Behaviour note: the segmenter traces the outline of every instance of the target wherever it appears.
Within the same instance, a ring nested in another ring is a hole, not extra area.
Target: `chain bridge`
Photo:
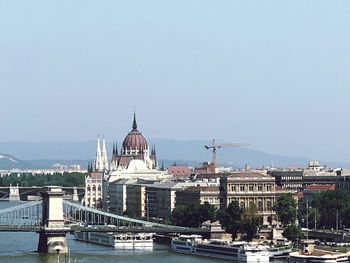
[[[49,186],[42,189],[41,195],[43,200],[29,202],[9,208],[0,210],[0,232],[34,232],[39,233],[38,252],[47,253],[67,253],[68,249],[65,237],[67,233],[82,232],[124,232],[172,233],[191,233],[206,234],[210,230],[201,228],[189,228],[163,224],[140,220],[114,214],[96,209],[83,206],[79,203],[68,201],[63,199],[64,192],[62,191],[62,187],[54,186]]]

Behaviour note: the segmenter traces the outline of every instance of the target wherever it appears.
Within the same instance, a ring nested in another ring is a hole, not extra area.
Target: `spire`
[[[115,143],[113,141],[113,145],[112,156],[115,156]]]
[[[136,114],[134,110],[134,114],[133,125],[132,126],[133,130],[137,130],[136,116]]]
[[[97,143],[96,156],[95,165],[95,169],[96,171],[100,171],[101,169],[101,165],[102,161],[101,156],[102,158],[101,154],[101,150],[100,143],[99,135],[98,134]]]
[[[117,142],[115,142],[115,155],[118,156],[118,149]]]
[[[102,170],[108,170],[108,164],[107,153],[106,148],[104,135],[103,138],[102,145],[103,143],[102,150]]]

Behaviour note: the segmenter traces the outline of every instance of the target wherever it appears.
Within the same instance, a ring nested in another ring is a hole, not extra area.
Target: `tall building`
[[[136,120],[136,116],[134,112],[134,117],[132,127],[132,129],[127,135],[124,139],[119,153],[118,150],[117,144],[114,146],[113,150],[111,166],[111,170],[117,170],[128,169],[127,168],[133,160],[141,160],[146,168],[151,169],[157,168],[156,153],[154,146],[150,151],[150,149],[146,139],[138,129]]]
[[[112,182],[119,179],[145,179],[154,180],[161,179],[168,176],[167,173],[158,169],[156,150],[154,146],[150,148],[146,139],[138,129],[135,112],[131,130],[124,139],[121,147],[119,151],[118,150],[117,142],[113,146],[113,151],[110,171],[108,175],[108,181]]]
[[[135,112],[132,125],[132,129],[124,139],[119,151],[117,143],[113,143],[112,158],[110,165],[108,162],[105,138],[102,139],[102,147],[99,135],[97,139],[96,156],[95,162],[93,167],[89,167],[89,173],[86,178],[86,191],[85,204],[88,206],[97,205],[92,200],[97,196],[102,199],[102,207],[106,210],[112,210],[119,213],[125,212],[125,202],[126,190],[118,184],[114,185],[110,188],[111,183],[121,179],[130,180],[138,179],[149,180],[159,180],[170,176],[167,172],[158,170],[156,151],[154,146],[150,148],[146,139],[138,129]],[[91,182],[92,174],[100,173],[102,182],[100,187],[91,187],[87,188],[87,185],[92,186]],[[122,196],[122,203],[114,204],[110,203],[115,199],[115,196]],[[111,193],[113,197],[111,198]]]

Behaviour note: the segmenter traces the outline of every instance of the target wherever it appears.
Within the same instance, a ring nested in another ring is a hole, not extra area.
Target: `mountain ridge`
[[[53,163],[62,162],[62,164],[73,164],[73,161],[85,167],[89,161],[94,160],[96,149],[96,141],[91,140],[77,142],[71,141],[32,142],[0,142],[0,152],[4,152],[3,156],[8,156],[20,163],[20,167],[32,167],[39,163],[43,166]],[[313,158],[283,156],[264,152],[248,147],[241,147],[239,148],[223,148],[217,151],[217,159],[218,165],[231,166],[241,168],[247,164],[252,167],[270,166],[281,167],[306,167],[309,160]],[[147,143],[151,146],[155,145],[160,167],[162,159],[168,163],[174,162],[181,163],[199,163],[212,160],[212,151],[204,149],[204,145],[208,145],[209,141],[201,140],[194,140],[182,141],[171,139],[149,139]],[[326,164],[331,167],[341,167],[346,168],[350,167],[349,163],[319,160],[321,164]],[[17,168],[14,162],[7,158],[1,159],[0,157],[0,169],[3,165],[4,159],[12,165],[9,166]],[[106,142],[109,159],[111,158],[112,142]],[[119,147],[122,144],[118,142]]]

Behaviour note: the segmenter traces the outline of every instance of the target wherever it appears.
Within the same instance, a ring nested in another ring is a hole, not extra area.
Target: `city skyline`
[[[349,36],[346,32],[349,19],[350,4],[345,1],[341,4],[318,1],[316,5],[302,1],[285,2],[267,1],[213,3],[209,1],[166,3],[154,0],[143,4],[106,1],[102,4],[87,1],[51,3],[43,1],[18,4],[12,1],[0,1],[0,47],[2,51],[0,62],[0,81],[2,102],[0,106],[1,121],[0,142],[15,141],[86,141],[104,134],[109,141],[125,136],[132,124],[132,115],[135,107],[140,130],[147,138],[166,138],[184,141],[194,139],[209,140],[216,138],[231,142],[249,143],[253,149],[286,156],[315,156],[313,159],[347,161],[350,154],[350,141],[347,134],[348,125],[346,118],[349,111],[348,99],[349,69]]]

